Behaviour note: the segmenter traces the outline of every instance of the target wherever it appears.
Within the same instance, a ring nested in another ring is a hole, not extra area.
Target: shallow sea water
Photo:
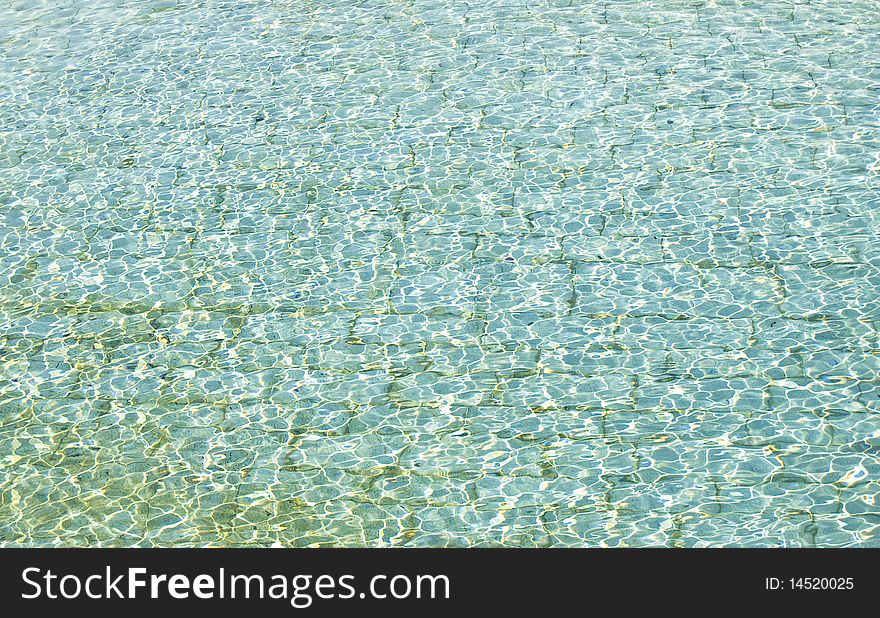
[[[874,1],[352,1],[5,1],[0,1],[0,543],[5,545],[684,546],[880,546],[880,393],[878,347],[880,316],[880,8]]]

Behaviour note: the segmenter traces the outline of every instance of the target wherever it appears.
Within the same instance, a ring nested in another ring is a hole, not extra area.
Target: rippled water
[[[258,545],[535,546],[880,545],[880,397],[878,347],[880,264],[880,13],[874,1],[361,1],[5,1],[0,1],[0,542],[6,545]]]

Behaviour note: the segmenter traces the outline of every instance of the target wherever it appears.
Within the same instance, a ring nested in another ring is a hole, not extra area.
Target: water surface
[[[7,545],[680,546],[880,546],[880,393],[878,351],[880,263],[880,11],[873,1],[438,1],[0,0],[0,543]]]

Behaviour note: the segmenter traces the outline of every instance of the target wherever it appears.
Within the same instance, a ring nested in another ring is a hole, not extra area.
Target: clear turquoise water
[[[880,546],[880,396],[878,352],[880,261],[880,13],[876,2],[618,1],[58,1],[0,1],[0,542],[5,545],[760,546]]]

